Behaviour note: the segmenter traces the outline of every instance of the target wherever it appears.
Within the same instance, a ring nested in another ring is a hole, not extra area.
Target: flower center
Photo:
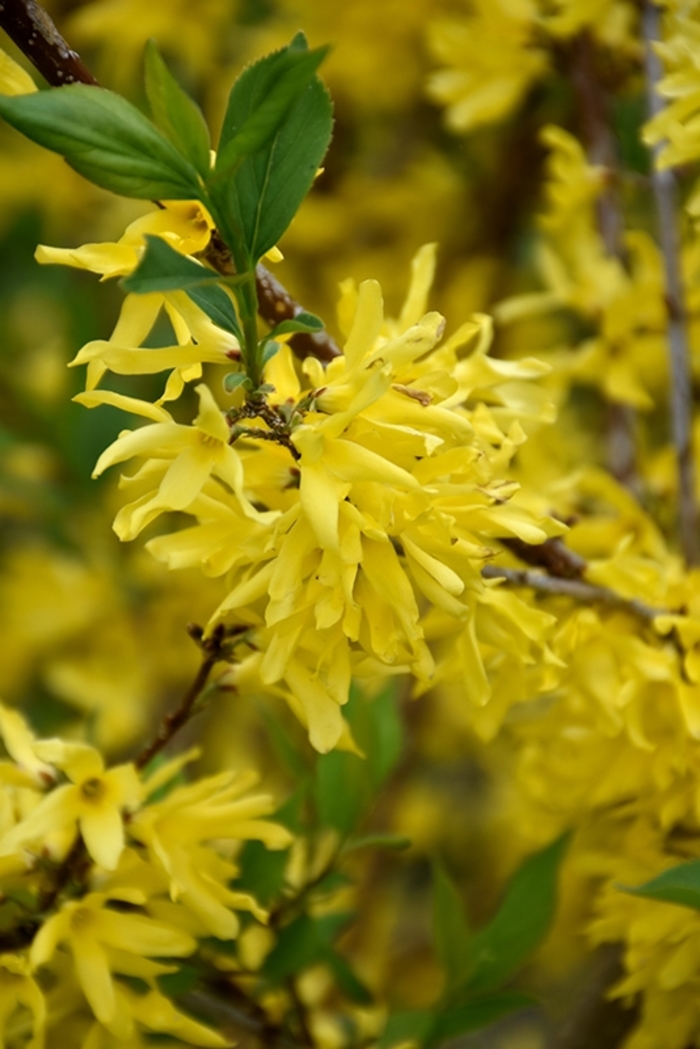
[[[106,786],[103,780],[97,777],[93,777],[85,781],[81,785],[81,792],[83,797],[91,801],[99,800],[104,797],[106,790]]]
[[[87,907],[77,907],[70,916],[70,924],[72,929],[77,931],[85,928],[92,924],[94,915],[92,910]]]

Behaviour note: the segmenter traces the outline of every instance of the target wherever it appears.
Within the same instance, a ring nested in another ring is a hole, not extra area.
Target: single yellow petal
[[[82,803],[79,822],[81,833],[86,847],[91,857],[101,866],[108,870],[115,870],[124,846],[124,831],[122,818],[117,807],[112,804],[102,804]]]
[[[0,94],[9,96],[29,94],[37,91],[37,87],[31,76],[3,50],[0,50]]]
[[[114,988],[106,953],[91,933],[92,927],[84,932],[77,926],[81,919],[79,906],[77,912],[73,914],[71,923],[73,934],[70,941],[78,981],[96,1018],[102,1023],[109,1024],[115,1016],[116,1004]]]

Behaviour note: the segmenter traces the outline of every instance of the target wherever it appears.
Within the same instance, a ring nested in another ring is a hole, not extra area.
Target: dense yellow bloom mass
[[[492,539],[511,536],[536,544],[563,529],[519,504],[516,485],[502,477],[525,435],[518,419],[539,416],[547,407],[526,381],[545,370],[531,359],[515,365],[487,360],[491,329],[486,318],[474,318],[440,346],[445,321],[439,314],[424,312],[434,265],[433,247],[424,249],[416,259],[412,286],[399,321],[385,320],[380,286],[371,280],[345,290],[342,308],[347,337],[343,354],[324,370],[311,358],[298,373],[285,346],[267,366],[270,407],[287,425],[286,447],[255,438],[255,427],[270,432],[264,412],[238,423],[235,402],[224,415],[208,385],[196,386],[201,410],[191,427],[174,423],[162,407],[112,393],[80,395],[90,407],[101,400],[159,421],[122,435],[99,458],[94,473],[137,456],[143,465],[125,482],[138,496],[118,513],[114,528],[121,539],[131,539],[164,511],[181,510],[196,517],[196,526],[150,541],[150,550],[173,567],[198,565],[210,575],[228,572],[229,592],[211,618],[209,630],[222,620],[262,654],[258,669],[263,687],[283,684],[318,750],[334,747],[345,733],[340,708],[347,699],[351,676],[412,672],[424,689],[435,676],[435,659],[427,640],[423,618],[427,603],[439,607],[452,623],[455,643],[472,670],[474,702],[485,703],[489,693],[476,639],[473,619],[519,635],[518,616],[504,610],[516,600],[483,583],[479,569],[493,554]],[[120,350],[125,370],[136,371],[180,366],[180,348]],[[113,338],[98,349],[102,365],[114,367]],[[115,248],[92,247],[91,257],[114,256]],[[202,360],[203,341],[194,341],[191,352]],[[90,344],[75,359],[94,361]],[[154,367],[134,365],[136,359],[158,361]],[[175,246],[186,254],[191,246],[182,238]],[[546,631],[543,620],[536,640],[543,645]],[[102,376],[88,371],[89,388]],[[50,251],[46,259],[63,261]]]
[[[618,254],[611,253],[600,232],[597,215],[598,200],[605,189],[605,170],[589,164],[581,146],[575,138],[558,127],[547,127],[540,136],[551,151],[548,157],[547,210],[541,218],[542,238],[537,249],[538,267],[547,290],[514,297],[500,304],[496,312],[500,320],[506,322],[565,307],[597,330],[574,348],[555,351],[556,377],[570,383],[579,382],[596,385],[607,399],[645,411],[655,406],[657,389],[666,382],[666,313],[662,267],[659,250],[645,231],[628,231]]]
[[[99,1023],[92,1036],[97,1045],[107,1033],[132,1045],[140,1030],[174,1033],[195,1045],[224,1046],[227,1040],[179,1012],[159,990],[155,977],[175,971],[170,962],[193,954],[200,939],[213,935],[222,940],[236,938],[241,924],[234,911],[244,909],[263,922],[267,915],[251,895],[230,888],[239,871],[233,858],[240,843],[254,838],[274,849],[286,849],[293,839],[286,829],[265,819],[274,807],[270,795],[248,793],[255,776],[227,773],[168,791],[170,784],[196,751],[162,765],[143,780],[131,764],[105,770],[101,755],[87,744],[35,739],[18,714],[0,708],[0,727],[11,761],[0,779],[0,871],[4,892],[46,900],[45,864],[70,864],[83,854],[74,845],[77,824],[88,860],[72,872],[84,891],[77,897],[51,900],[56,910],[40,923],[27,951],[0,957],[0,1025],[14,1023],[17,1009],[30,1013],[33,1049],[43,1046],[44,1027],[67,1014],[62,1007],[55,1016],[53,1000],[61,995],[79,1011],[83,1001]],[[149,985],[149,995],[135,994],[123,978],[137,978]],[[55,785],[61,772],[73,782]],[[150,800],[154,792],[167,793],[160,801]]]
[[[393,1008],[439,1002],[445,980],[426,934],[425,895],[411,874],[437,849],[474,889],[474,910],[482,921],[517,856],[574,829],[563,875],[563,915],[578,963],[584,942],[620,944],[624,970],[611,994],[640,1009],[624,1049],[683,1049],[700,1040],[700,929],[694,913],[622,892],[700,853],[700,581],[674,551],[675,453],[666,436],[668,301],[639,137],[643,46],[639,4],[631,0],[361,0],[340,7],[304,0],[255,3],[110,0],[89,0],[65,23],[107,85],[130,82],[146,22],[217,125],[230,68],[260,39],[276,44],[303,25],[312,45],[334,40],[327,76],[336,93],[336,151],[284,243],[293,271],[282,278],[304,304],[325,314],[342,274],[337,327],[342,353],[328,364],[296,358],[284,335],[257,392],[223,385],[226,371],[242,377],[239,342],[182,291],[125,296],[112,336],[95,338],[90,309],[74,321],[71,284],[48,272],[42,305],[9,292],[0,398],[15,414],[0,430],[0,507],[11,547],[0,580],[3,691],[71,740],[36,739],[16,712],[0,707],[0,918],[16,935],[0,958],[0,1040],[13,1049],[144,1047],[164,1034],[178,1045],[230,1043],[177,1008],[162,989],[201,967],[285,1036],[306,1025],[319,1049],[374,1043]],[[33,163],[13,144],[11,177],[0,188],[8,217],[41,186],[44,237],[83,247],[37,249],[37,260],[117,280],[134,272],[150,234],[202,266],[212,234],[212,217],[196,202],[167,202],[134,219],[137,206],[76,192],[69,174]],[[667,168],[699,160],[698,2],[663,2],[666,110],[643,133]],[[377,773],[374,732],[363,732],[398,676],[406,682],[396,697],[423,696],[404,718],[408,760],[368,819],[414,839],[409,856],[362,867],[354,852],[362,814],[349,831],[339,807]],[[185,772],[192,754],[139,771],[124,758],[180,695],[200,659],[217,665],[195,703],[204,742],[200,775]],[[118,435],[109,411],[72,416],[28,447],[13,439],[58,403],[65,353],[78,331],[82,342],[65,383],[88,371],[77,403],[126,415]],[[305,948],[341,905],[365,913],[340,955],[325,940],[319,957],[277,984],[271,976],[299,928]],[[594,464],[616,427],[610,405],[625,405],[636,450],[626,487]],[[64,527],[52,502],[63,474],[90,476],[86,457],[102,481]],[[692,343],[697,339],[699,257],[696,231],[686,222],[681,249]],[[232,769],[258,758],[271,791],[294,792],[284,815],[299,836],[270,821],[274,795]],[[409,291],[398,309],[403,266],[417,244],[440,235],[442,268],[434,293],[435,246],[415,254]],[[0,57],[0,93],[32,92],[34,82],[11,61]],[[466,142],[438,134],[426,92]],[[595,136],[618,138],[620,171]],[[566,532],[562,576],[547,561]],[[342,967],[347,959],[371,994],[370,1005]],[[126,545],[100,536],[102,511]],[[326,890],[350,869],[362,884]],[[77,213],[89,216],[85,235],[68,228]],[[198,646],[181,643],[187,621]],[[405,964],[406,931],[417,949]],[[273,704],[285,702],[304,729]]]

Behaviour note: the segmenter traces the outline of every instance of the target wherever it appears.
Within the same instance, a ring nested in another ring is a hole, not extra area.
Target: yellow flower
[[[20,714],[7,708],[0,704],[0,735],[9,754],[20,768],[27,771],[36,785],[41,786],[51,785],[55,782],[56,776],[55,770],[48,764],[37,756],[35,737]]]
[[[538,14],[537,5],[533,0],[477,0],[461,21],[438,21],[431,26],[431,48],[435,58],[447,67],[432,74],[428,84],[431,98],[447,106],[447,123],[454,131],[462,132],[506,117],[520,101],[532,83],[546,71],[549,62],[547,53],[533,43]]]
[[[92,475],[96,478],[108,467],[136,456],[153,456],[167,465],[157,489],[133,504],[129,512],[120,518],[118,533],[121,539],[132,539],[148,523],[165,511],[184,510],[196,499],[210,476],[218,477],[232,489],[244,514],[252,519],[269,520],[275,513],[260,514],[245,495],[243,469],[238,452],[229,444],[230,430],[208,387],[201,383],[196,389],[200,403],[200,411],[192,426],[181,425],[172,421],[155,423],[135,431],[123,431],[114,443],[101,454]]]
[[[185,383],[201,377],[203,362],[225,364],[238,353],[239,346],[236,338],[213,323],[205,313],[183,291],[126,295],[118,321],[109,340],[95,340],[83,346],[70,365],[87,364],[87,394],[77,398],[89,407],[102,403],[117,403],[126,410],[130,410],[124,398],[115,400],[110,391],[93,392],[107,370],[122,374],[150,374],[170,370],[164,393],[157,404],[176,399],[182,392]],[[35,256],[40,263],[67,265],[101,274],[103,279],[129,274],[135,269],[144,250],[144,236],[148,234],[161,237],[175,250],[185,255],[194,255],[204,250],[211,236],[212,220],[200,202],[174,201],[133,221],[117,243],[88,244],[74,249],[60,249],[39,245]],[[177,345],[155,349],[147,348],[142,345],[164,308],[177,338]]]
[[[238,842],[251,839],[263,841],[269,849],[287,848],[293,838],[286,829],[263,818],[273,810],[273,801],[270,795],[244,795],[254,778],[226,772],[174,790],[162,801],[147,805],[135,814],[130,824],[130,835],[147,848],[150,862],[169,879],[171,896],[191,911],[213,936],[223,939],[235,938],[240,923],[232,908],[249,910],[261,920],[266,916],[251,896],[228,888],[236,872],[236,866],[209,846],[210,842]]]
[[[86,847],[93,860],[108,869],[114,869],[124,846],[123,809],[131,810],[141,802],[143,791],[134,765],[126,764],[105,771],[103,757],[88,745],[64,743],[58,739],[34,743],[36,755],[64,771],[72,783],[57,787],[43,798],[30,814],[3,837],[0,847],[3,854],[14,852],[19,846],[39,843],[47,835],[64,828],[75,834],[79,829]]]
[[[155,921],[143,915],[112,910],[106,905],[110,899],[103,893],[91,893],[81,899],[64,904],[60,911],[46,920],[35,937],[30,950],[30,961],[34,969],[49,964],[59,944],[66,942],[71,951],[78,981],[95,1015],[102,1023],[109,1024],[116,1018],[117,1000],[112,972],[143,977],[152,971],[142,965],[143,959],[154,957],[184,957],[196,950],[196,940],[182,931]],[[115,891],[110,898],[130,900],[131,893]]]
[[[0,955],[0,1042],[5,1045],[6,1029],[20,1007],[30,1011],[33,1037],[26,1043],[27,1049],[43,1049],[46,1020],[46,1004],[41,990],[33,978],[28,960],[21,955],[4,953]]]
[[[3,50],[0,50],[0,94],[7,95],[20,95],[34,92],[38,89],[31,76]]]

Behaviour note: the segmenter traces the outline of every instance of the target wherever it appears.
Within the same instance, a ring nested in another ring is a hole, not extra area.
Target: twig
[[[603,1049],[614,1049],[621,1045],[639,1018],[639,1006],[625,1008],[619,999],[608,999],[606,992],[622,976],[621,951],[619,945],[612,945],[598,951],[591,971],[588,975],[581,994],[572,1012],[554,1033],[550,1049]]]
[[[571,46],[569,69],[578,104],[582,135],[590,163],[604,167],[608,173],[607,183],[598,199],[598,227],[607,254],[625,263],[622,215],[618,197],[616,178],[618,166],[616,144],[611,130],[606,93],[595,60],[596,56],[594,43],[589,33],[583,32],[576,37]],[[608,462],[611,473],[630,490],[635,491],[638,486],[634,429],[634,413],[628,406],[618,402],[610,402],[608,406],[607,433],[608,437]]]
[[[97,86],[97,82],[76,52],[71,49],[57,29],[47,12],[34,0],[3,0],[0,4],[0,26],[41,74],[50,85],[59,86],[71,83],[83,83]]]
[[[500,540],[501,544],[509,550],[520,560],[530,565],[545,568],[550,575],[563,579],[582,579],[588,564],[584,558],[567,548],[560,538],[551,538],[540,544],[529,544],[520,539],[514,537]]]
[[[622,610],[650,624],[658,617],[670,614],[667,609],[653,607],[638,599],[627,599],[611,589],[587,583],[577,579],[560,578],[529,570],[514,569],[493,565],[487,565],[480,570],[484,579],[501,579],[508,585],[520,588],[529,588],[545,594],[566,596],[586,604],[601,604],[607,607]]]
[[[63,38],[46,12],[35,0],[0,0],[0,26],[52,87],[60,87],[70,83],[82,83],[94,86],[101,85]],[[256,284],[260,317],[271,326],[304,312],[304,308],[292,298],[284,287],[262,264],[256,267]],[[302,359],[311,355],[326,363],[341,354],[340,350],[330,335],[325,332],[313,333],[295,333],[289,340],[294,353]],[[232,272],[230,254],[214,232],[211,249],[205,253],[207,259],[217,271],[225,275]]]
[[[136,769],[143,769],[167,744],[192,716],[195,705],[207,684],[211,671],[216,663],[227,658],[221,647],[226,633],[224,625],[220,623],[209,638],[202,638],[201,627],[191,626],[188,631],[201,646],[203,653],[203,658],[195,677],[177,708],[164,716],[155,736],[133,761]]]
[[[665,299],[668,316],[668,334],[670,373],[670,406],[673,440],[676,452],[679,489],[679,526],[681,546],[687,565],[700,563],[700,540],[698,534],[698,516],[695,498],[695,468],[692,444],[692,385],[685,299],[680,264],[680,247],[677,223],[677,197],[675,175],[670,169],[660,170],[657,163],[663,144],[659,143],[653,149],[652,182],[658,215],[659,237],[665,273]],[[645,43],[645,66],[649,114],[652,118],[662,111],[665,104],[658,92],[658,84],[663,74],[661,62],[654,49],[654,43],[660,39],[660,10],[652,0],[645,0],[642,16],[642,24]]]

